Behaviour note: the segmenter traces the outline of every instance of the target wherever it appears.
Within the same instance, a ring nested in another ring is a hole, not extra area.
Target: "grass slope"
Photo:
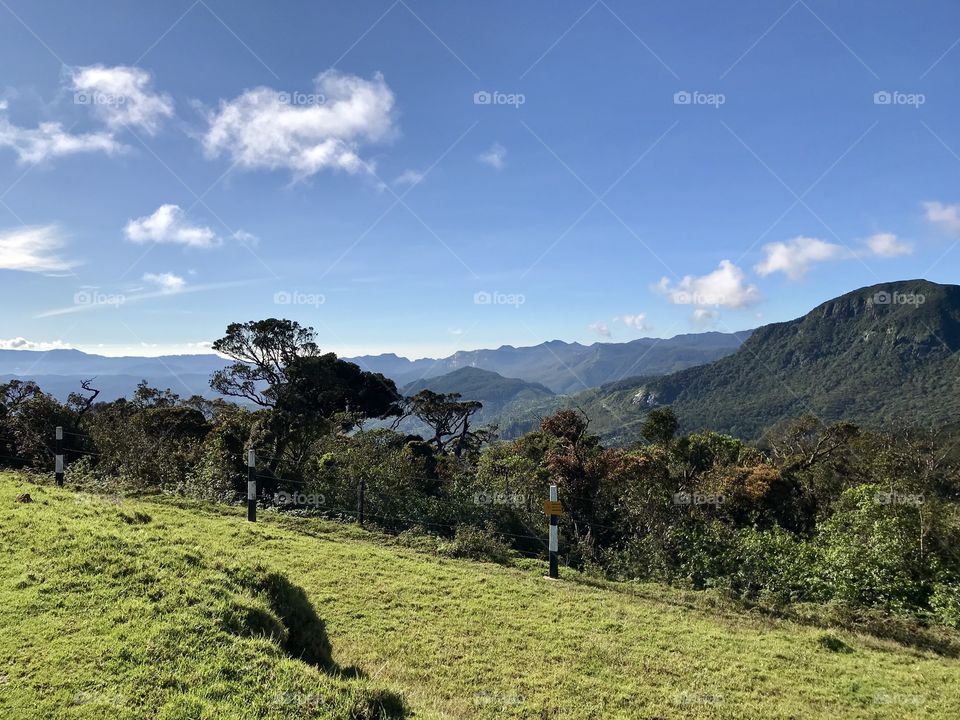
[[[247,524],[239,508],[161,501],[110,501],[0,475],[0,718],[357,718],[397,715],[401,700],[416,718],[951,718],[960,716],[960,661],[874,639],[767,620],[688,601],[691,595],[659,587],[590,586],[572,575],[559,582],[544,581],[540,565],[516,569],[425,556],[354,528],[263,513],[258,524]],[[32,493],[33,504],[14,501],[23,492]]]

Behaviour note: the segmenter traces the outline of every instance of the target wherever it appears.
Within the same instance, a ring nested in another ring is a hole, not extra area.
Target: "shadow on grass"
[[[270,611],[254,607],[247,609],[243,630],[246,634],[270,636],[290,657],[314,666],[332,677],[347,680],[366,680],[368,675],[357,666],[340,666],[334,661],[325,623],[316,612],[304,590],[291,582],[281,573],[258,567],[251,570],[234,568],[233,576],[245,587],[266,600]],[[375,694],[371,717],[387,719],[407,717],[407,711],[401,695],[379,689]]]

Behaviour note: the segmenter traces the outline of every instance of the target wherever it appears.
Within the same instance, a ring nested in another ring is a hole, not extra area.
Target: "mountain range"
[[[365,369],[381,373],[402,386],[418,380],[440,376],[469,366],[498,373],[503,376],[541,384],[558,394],[570,394],[616,380],[637,375],[662,375],[713,361],[734,352],[752,332],[744,331],[735,333],[709,332],[679,335],[668,339],[644,338],[622,343],[600,342],[586,345],[555,340],[529,347],[502,346],[496,349],[486,349],[457,352],[445,358],[409,360],[394,354],[368,355],[348,359]]]
[[[445,358],[428,358],[412,360],[392,354],[372,355],[345,359],[356,363],[366,370],[378,372],[394,380],[399,388],[466,368],[486,370],[530,383],[539,383],[553,393],[570,393],[633,375],[659,375],[717,359],[733,352],[750,335],[748,331],[728,334],[715,332],[681,335],[668,339],[640,339],[623,343],[597,343],[586,345],[555,340],[530,347],[503,346],[497,349],[461,351]],[[195,394],[211,397],[216,396],[209,387],[209,376],[229,363],[215,354],[148,357],[105,357],[71,349],[57,349],[45,351],[0,350],[0,383],[13,378],[32,379],[48,392],[61,399],[79,388],[81,380],[97,377],[95,386],[102,390],[99,400],[108,401],[132,394],[140,380],[145,379],[150,385],[170,389],[186,397]]]
[[[960,286],[912,280],[865,287],[821,304],[803,317],[758,328],[736,352],[715,362],[659,377],[640,377],[612,383],[575,395],[570,403],[586,410],[595,428],[611,442],[628,442],[637,438],[639,424],[652,408],[671,405],[684,430],[713,429],[753,440],[783,419],[809,413],[825,421],[847,420],[870,428],[915,426],[937,428],[958,425],[960,411]]]
[[[618,343],[579,344],[554,341],[531,347],[463,351],[441,359],[410,360],[391,354],[346,358],[395,380],[404,394],[411,395],[425,388],[481,401],[485,406],[474,422],[497,422],[502,437],[513,437],[535,426],[538,418],[561,407],[581,407],[591,418],[591,429],[613,445],[636,441],[642,421],[653,407],[672,406],[684,430],[712,429],[753,440],[782,419],[810,413],[825,421],[847,420],[869,427],[925,426],[930,427],[960,426],[960,287],[910,279],[862,288],[821,304],[802,317],[731,335],[713,332]],[[96,376],[104,401],[132,393],[139,379],[187,395],[195,393],[213,396],[207,382],[211,373],[227,363],[216,355],[107,358],[74,350],[28,351],[0,350],[0,383],[11,377],[33,378],[47,391],[63,399],[85,378]]]

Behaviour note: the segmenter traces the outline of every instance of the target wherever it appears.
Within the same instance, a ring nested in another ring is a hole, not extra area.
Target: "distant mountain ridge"
[[[710,364],[659,377],[633,378],[581,393],[571,400],[591,413],[596,427],[609,437],[625,442],[637,438],[639,424],[652,407],[670,405],[686,430],[709,428],[751,439],[784,418],[810,413],[826,421],[847,420],[869,427],[896,425],[943,427],[960,422],[960,286],[937,284],[920,279],[867,286],[819,305],[803,317],[758,328],[736,353]]]
[[[496,349],[459,351],[445,358],[409,360],[392,353],[346,358],[367,370],[379,372],[392,379],[400,386],[422,379],[441,376],[464,367],[473,367],[494,372],[506,377],[544,385],[554,393],[569,394],[626,377],[641,375],[661,375],[712,361],[730,354],[739,347],[752,331],[734,333],[709,332],[679,335],[668,339],[644,338],[622,343],[595,343],[586,345],[555,340],[528,347],[502,346]]]
[[[530,383],[539,383],[554,393],[570,393],[631,375],[657,375],[711,361],[732,353],[750,334],[746,332],[729,334],[713,332],[683,335],[668,339],[645,338],[624,343],[597,343],[586,345],[555,340],[530,347],[503,346],[490,350],[460,351],[446,358],[410,360],[392,353],[344,359],[393,379],[399,388],[423,379],[438,377],[463,368],[477,368]],[[0,350],[0,380],[5,381],[11,378],[32,379],[61,400],[79,387],[81,380],[94,377],[102,391],[100,399],[106,401],[130,395],[142,378],[152,385],[169,388],[182,395],[198,394],[214,398],[208,384],[209,376],[230,362],[214,354],[180,355],[152,357],[106,357],[72,349],[41,350]]]

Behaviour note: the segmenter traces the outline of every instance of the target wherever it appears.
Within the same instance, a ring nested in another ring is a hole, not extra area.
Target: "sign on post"
[[[549,500],[543,502],[544,513],[549,516],[557,515],[558,516],[563,514],[562,504],[558,501]]]
[[[555,579],[559,577],[558,568],[558,523],[559,517],[562,513],[562,506],[558,499],[558,488],[556,484],[551,484],[549,491],[549,500],[544,503],[544,507],[545,513],[549,515],[550,520],[548,549],[549,553],[549,577]]]

